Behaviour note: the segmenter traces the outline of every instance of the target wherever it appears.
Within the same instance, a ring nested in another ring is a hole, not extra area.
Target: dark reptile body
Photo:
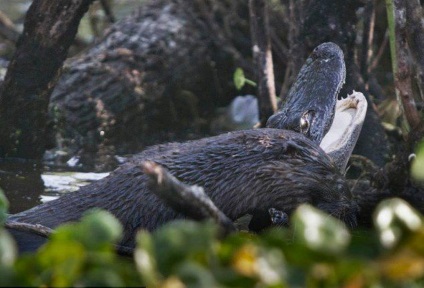
[[[309,138],[319,144],[328,131],[332,123],[334,117],[335,107],[339,93],[345,81],[346,71],[343,52],[335,43],[327,42],[316,47],[306,61],[299,73],[295,83],[291,88],[283,106],[279,111],[269,118],[266,127],[271,128],[286,129],[301,132],[299,124],[301,116],[307,111],[313,114],[313,120],[308,131],[304,134]]]
[[[172,143],[154,146],[135,156],[105,178],[83,187],[79,190],[15,215],[10,216],[8,220],[39,224],[53,228],[65,222],[79,220],[84,212],[95,207],[105,209],[117,217],[124,226],[124,235],[121,245],[133,246],[136,231],[142,228],[152,230],[171,220],[184,217],[168,207],[150,191],[147,179],[140,168],[140,162],[147,160],[151,160],[164,166],[183,183],[201,185],[215,204],[232,220],[258,209],[266,210],[273,207],[289,214],[301,203],[310,203],[354,226],[356,209],[344,180],[327,155],[314,143],[301,134],[285,130],[263,129],[239,131],[199,140],[182,143]]]

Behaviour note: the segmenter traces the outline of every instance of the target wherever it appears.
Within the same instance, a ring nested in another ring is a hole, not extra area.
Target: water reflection
[[[93,181],[106,177],[110,173],[94,173],[86,172],[88,173],[76,172],[49,172],[47,173],[43,173],[41,176],[44,183],[44,191],[41,196],[41,202],[45,202],[50,201],[57,198],[62,194],[78,190],[81,187],[88,184]]]
[[[16,213],[28,209],[41,203],[40,196],[44,190],[44,183],[41,177],[41,165],[33,162],[11,162],[13,161],[0,160],[0,186],[5,194],[9,201],[9,213]]]
[[[98,180],[108,175],[108,173],[92,173],[70,172],[46,172],[42,173],[41,165],[35,163],[21,162],[15,162],[0,160],[0,187],[9,201],[9,213],[14,214],[33,207],[40,204],[57,198],[62,194],[78,190],[82,186],[86,185],[93,181]]]

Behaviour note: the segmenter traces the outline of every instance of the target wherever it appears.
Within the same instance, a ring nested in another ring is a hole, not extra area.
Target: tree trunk
[[[23,33],[18,40],[16,51],[9,65],[0,93],[0,157],[13,157],[40,160],[45,152],[47,109],[50,96],[69,48],[78,30],[79,21],[87,10],[92,1],[88,0],[70,0],[64,1],[34,0],[26,16]]]

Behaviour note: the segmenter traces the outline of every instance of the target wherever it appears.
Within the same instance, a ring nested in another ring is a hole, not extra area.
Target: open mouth
[[[337,101],[334,118],[331,126],[329,130],[322,140],[320,146],[333,160],[340,170],[343,173],[360,134],[366,113],[367,109],[367,101],[362,93],[354,91],[351,95],[344,99]]]

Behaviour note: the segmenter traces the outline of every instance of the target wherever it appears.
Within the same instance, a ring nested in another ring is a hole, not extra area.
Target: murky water
[[[2,189],[9,201],[9,213],[16,213],[28,209],[45,202],[55,199],[63,194],[78,190],[81,186],[86,185],[93,181],[95,181],[107,176],[110,173],[87,173],[68,171],[70,172],[43,172],[36,164],[28,163],[3,162],[0,162],[0,188]]]
[[[77,190],[80,186],[85,185],[92,181],[105,177],[107,173],[54,172],[49,171],[43,172],[39,165],[31,163],[18,163],[6,162],[0,159],[0,187],[3,191],[10,202],[9,213],[16,213],[28,209],[41,203],[59,197],[61,194]],[[0,11],[13,21],[19,31],[23,30],[23,25],[25,14],[32,2],[28,0],[0,0]],[[114,16],[118,20],[124,17],[135,10],[139,6],[146,0],[112,0],[110,1]],[[92,40],[92,31],[87,13],[82,20],[80,24],[79,37],[88,40]],[[105,16],[100,8],[92,6],[90,13],[98,13],[100,18]],[[0,46],[2,45],[0,40]]]

